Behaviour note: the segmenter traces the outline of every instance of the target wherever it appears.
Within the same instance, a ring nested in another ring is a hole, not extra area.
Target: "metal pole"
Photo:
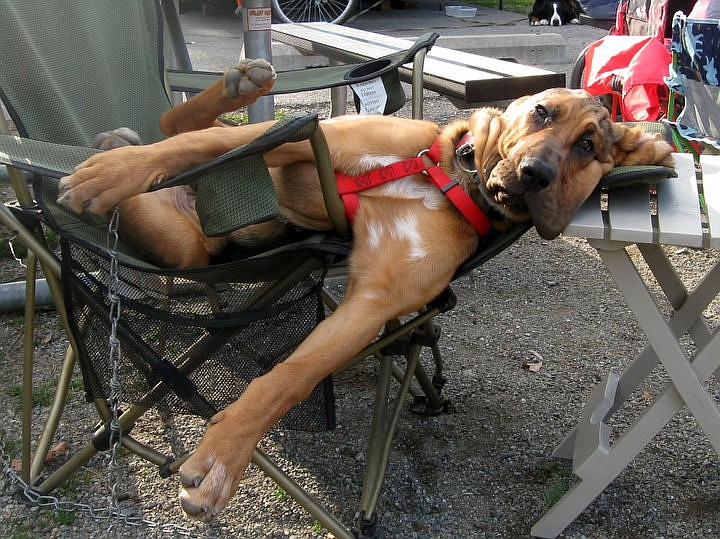
[[[271,25],[272,11],[270,0],[242,0],[242,13],[244,37],[244,57],[249,58],[263,58],[272,63],[271,40]],[[274,100],[272,96],[262,96],[255,104],[248,106],[248,119],[252,123],[274,119]]]

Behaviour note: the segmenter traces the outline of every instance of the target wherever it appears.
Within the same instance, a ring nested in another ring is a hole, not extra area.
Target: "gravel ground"
[[[430,418],[405,414],[395,441],[379,512],[386,538],[527,537],[534,522],[574,480],[569,463],[551,458],[554,447],[575,424],[587,395],[610,369],[618,373],[646,343],[628,308],[593,249],[581,240],[562,238],[549,243],[530,231],[510,248],[452,285],[459,299],[456,309],[439,317],[443,330],[441,345],[449,380],[444,393],[452,404],[447,414]],[[100,454],[55,493],[56,497],[100,508],[108,506],[109,486],[116,479],[122,508],[159,526],[132,527],[121,522],[93,519],[84,512],[25,506],[16,496],[7,476],[0,478],[0,535],[4,537],[139,537],[174,536],[188,531],[199,537],[277,537],[312,538],[329,536],[296,503],[252,466],[226,511],[209,525],[186,520],[178,509],[178,478],[160,479],[155,468],[123,452],[120,474],[108,470],[108,454]],[[566,531],[564,537],[720,537],[720,469],[717,457],[688,412],[682,411]],[[377,363],[369,359],[336,377],[339,428],[330,433],[270,432],[261,447],[286,467],[293,476],[346,523],[353,523],[360,492]],[[21,312],[1,313],[0,340],[2,363],[0,393],[2,448],[6,456],[16,457],[20,435]],[[42,418],[58,372],[66,344],[53,309],[40,312],[36,332],[36,418]],[[137,438],[173,452],[191,449],[203,430],[202,422],[186,416],[173,417],[167,430],[158,414],[132,431]],[[74,381],[68,411],[64,416],[56,439],[80,447],[96,420],[92,408],[84,403],[81,387]],[[624,410],[613,418],[612,431],[615,437],[664,386],[666,377],[660,372],[643,385]],[[717,252],[666,248],[689,285],[715,260]],[[441,97],[427,96],[426,117],[442,122],[461,114]],[[13,281],[23,272],[16,262],[4,257],[0,263],[1,282]],[[704,315],[714,328],[720,319],[718,306],[714,302]],[[543,364],[537,372],[522,368],[525,362],[542,357]],[[48,462],[51,469],[66,459],[61,454]]]

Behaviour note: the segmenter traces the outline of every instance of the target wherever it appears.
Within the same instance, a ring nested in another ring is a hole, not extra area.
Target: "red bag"
[[[660,100],[666,93],[664,77],[668,76],[671,56],[669,51],[660,40],[649,36],[626,36],[610,35],[590,45],[585,57],[586,66],[583,76],[583,87],[593,95],[614,94],[621,97],[621,110],[624,121],[656,121],[664,111]]]

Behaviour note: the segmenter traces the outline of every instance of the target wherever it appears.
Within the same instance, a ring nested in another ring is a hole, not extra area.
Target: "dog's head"
[[[643,133],[640,129],[612,123],[608,111],[599,101],[583,90],[551,89],[538,94],[521,98],[510,104],[504,112],[497,109],[480,109],[474,112],[464,126],[460,125],[445,134],[457,142],[465,129],[473,134],[474,144],[473,162],[462,164],[457,158],[453,166],[456,177],[464,178],[471,193],[488,214],[496,227],[501,229],[510,222],[532,221],[542,238],[553,239],[560,234],[580,206],[596,187],[600,179],[616,165],[657,164],[672,166],[671,147],[657,136]],[[474,167],[476,173],[467,172]]]
[[[573,22],[577,22],[577,18],[580,12],[579,7],[575,0],[535,0],[529,15],[529,21],[530,25],[544,25],[559,26]]]

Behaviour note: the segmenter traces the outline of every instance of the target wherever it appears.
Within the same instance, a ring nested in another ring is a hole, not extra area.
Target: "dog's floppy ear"
[[[473,134],[476,165],[478,171],[491,171],[501,159],[498,142],[503,129],[502,111],[496,108],[487,107],[475,110],[470,119],[470,128]]]
[[[663,140],[659,133],[645,133],[640,126],[632,127],[615,123],[611,125],[611,155],[616,166],[633,165],[660,165],[672,167],[673,163],[671,154],[672,148],[670,144]]]

